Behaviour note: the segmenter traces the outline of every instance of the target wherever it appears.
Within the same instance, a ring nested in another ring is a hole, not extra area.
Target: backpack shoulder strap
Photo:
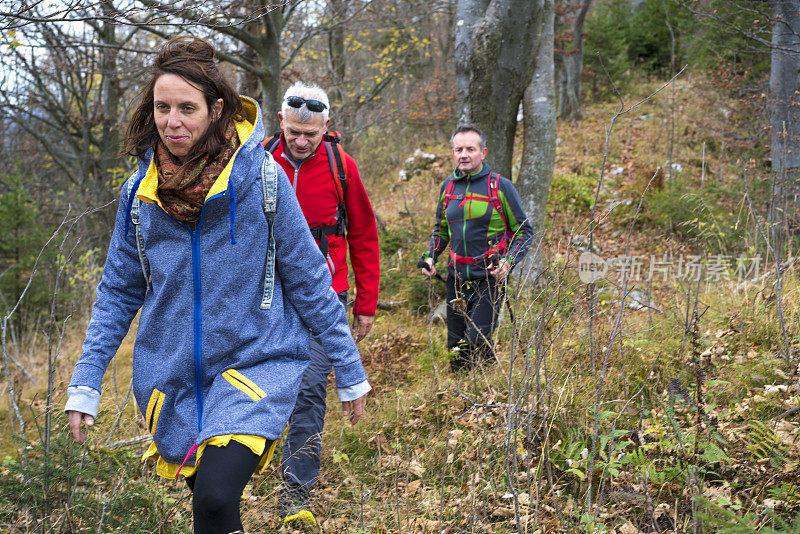
[[[499,194],[499,181],[500,175],[493,172],[489,174],[488,183],[488,192],[491,204],[499,214],[507,230],[509,229],[506,217]]]
[[[267,151],[261,167],[262,205],[267,222],[268,230],[268,242],[263,292],[260,308],[266,310],[270,310],[273,296],[275,265],[275,256],[274,221],[277,205],[277,166],[271,153]]]
[[[136,183],[137,182],[136,177],[137,173],[135,173],[126,180],[124,187],[125,187],[125,198],[128,198],[131,203],[130,212],[131,210],[131,218],[136,218],[134,224],[138,224],[139,210],[140,200],[135,196],[131,199],[132,190]],[[134,209],[137,210],[135,214],[133,213]]]
[[[150,271],[149,261],[146,255],[144,240],[140,225],[140,214],[141,200],[133,193],[133,187],[139,182],[136,178],[136,172],[126,181],[126,197],[131,199],[130,213],[131,221],[135,229],[135,239],[137,247],[137,251],[142,271],[143,276],[146,282],[148,291],[152,289]]]
[[[452,176],[451,176],[445,188],[443,197],[442,214],[444,218],[445,212],[448,206],[450,201],[454,197],[453,193],[455,186],[455,181]]]
[[[262,143],[265,149],[265,151],[271,154],[275,152],[280,141],[280,136],[281,132],[276,132]]]
[[[344,150],[341,146],[341,135],[336,131],[330,131],[323,135],[323,139],[328,157],[331,173],[334,179],[340,200],[340,204],[344,205],[344,195],[347,189],[348,183],[348,174],[347,163]]]
[[[323,136],[323,140],[336,143],[341,143],[342,136],[340,132],[336,130],[328,130]]]

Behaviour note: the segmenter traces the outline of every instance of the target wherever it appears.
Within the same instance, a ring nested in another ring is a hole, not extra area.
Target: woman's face
[[[156,80],[153,91],[154,103],[154,118],[160,138],[170,152],[179,159],[183,159],[203,136],[214,118],[218,117],[223,107],[223,99],[218,99],[209,110],[202,92],[196,87],[180,76],[169,73],[164,73]]]

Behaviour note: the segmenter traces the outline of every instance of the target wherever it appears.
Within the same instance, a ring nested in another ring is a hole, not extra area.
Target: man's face
[[[284,135],[284,140],[290,156],[297,161],[303,161],[315,152],[322,140],[323,134],[327,132],[327,126],[329,121],[324,121],[323,115],[317,115],[307,122],[301,122],[294,116],[290,113],[284,115],[279,112],[280,126]]]
[[[487,147],[481,148],[481,139],[479,133],[469,131],[459,133],[454,136],[452,142],[454,159],[458,169],[465,174],[474,174],[480,171],[483,162],[487,154]]]

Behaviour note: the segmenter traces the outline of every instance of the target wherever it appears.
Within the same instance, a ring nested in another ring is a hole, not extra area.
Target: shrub
[[[61,413],[53,415],[55,424],[49,449],[45,451],[42,442],[27,443],[27,460],[6,457],[0,469],[0,521],[24,526],[35,521],[38,525],[37,531],[51,532],[45,525],[49,524],[53,531],[63,532],[108,531],[117,530],[134,533],[155,532],[183,532],[187,525],[182,522],[189,517],[175,508],[177,494],[162,487],[167,484],[154,480],[148,473],[149,467],[142,464],[137,453],[126,448],[116,450],[84,448],[74,443],[66,423],[66,416]]]
[[[0,235],[4,236],[0,242],[0,289],[0,306],[10,309],[23,293],[33,270],[40,248],[47,240],[45,228],[40,222],[40,209],[35,200],[28,191],[30,185],[23,178],[24,172],[18,167],[0,177]],[[46,313],[50,299],[46,277],[41,275],[33,278],[27,293],[27,297],[22,309],[21,329],[24,330],[28,319],[42,313]],[[53,252],[48,250],[39,263],[39,270],[44,270],[44,264],[53,258]]]
[[[548,202],[547,213],[553,209],[574,214],[585,213],[591,209],[594,200],[597,181],[596,177],[570,173],[554,176],[551,184]]]
[[[705,249],[712,254],[722,253],[735,255],[744,251],[748,244],[742,241],[742,228],[749,220],[749,211],[742,190],[733,185],[707,180],[702,191],[697,180],[679,176],[673,182],[662,189],[650,191],[645,198],[640,220],[660,228],[666,232],[678,234],[682,239],[693,240],[697,238],[698,233]],[[764,201],[767,183],[752,181],[749,193],[753,202],[757,206]],[[698,204],[700,204],[699,227],[697,218],[698,214]]]
[[[688,13],[677,9],[674,3],[657,0],[645,0],[635,5],[631,0],[609,0],[599,4],[589,14],[586,21],[585,65],[593,80],[593,89],[608,86],[606,71],[617,87],[624,87],[636,70],[649,74],[665,74],[669,72],[672,49],[672,37],[670,33],[670,25],[675,35],[676,55],[680,55],[680,35],[689,22]]]

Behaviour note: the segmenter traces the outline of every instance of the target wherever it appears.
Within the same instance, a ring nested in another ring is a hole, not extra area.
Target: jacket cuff
[[[371,308],[366,307],[362,308],[357,302],[353,308],[353,315],[366,316],[370,316],[374,317],[376,315],[377,303],[375,307]]]
[[[335,381],[337,389],[349,388],[350,387],[355,386],[367,381],[367,376],[361,361],[360,356],[358,356],[358,359],[342,366],[334,366]]]
[[[100,392],[87,386],[72,386],[67,389],[68,398],[63,411],[74,411],[90,415],[95,418],[98,412],[100,399]]]
[[[88,362],[84,363],[79,359],[74,368],[72,376],[69,385],[70,388],[77,386],[86,386],[99,392],[102,391],[102,382],[105,371],[105,369],[93,363]]]
[[[337,392],[340,402],[345,402],[355,400],[367,394],[372,389],[369,383],[366,380],[358,384],[349,387],[337,388]]]

